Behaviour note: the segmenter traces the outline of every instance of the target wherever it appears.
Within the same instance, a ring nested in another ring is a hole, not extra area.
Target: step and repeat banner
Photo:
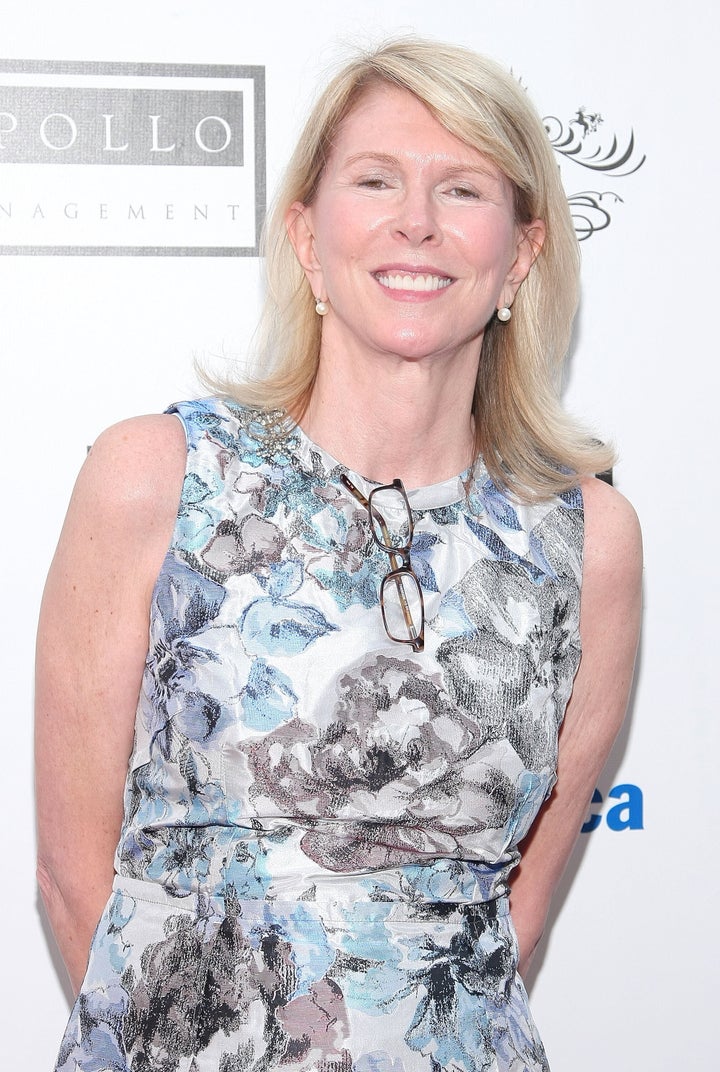
[[[2,905],[5,1028],[0,1041],[0,1067],[36,1071],[51,1068],[68,1009],[69,993],[36,895],[32,790],[32,668],[35,624],[42,586],[77,470],[94,438],[108,423],[198,394],[194,363],[241,362],[250,342],[263,289],[258,241],[266,207],[317,88],[354,49],[408,31],[463,44],[491,55],[514,72],[544,117],[583,246],[583,298],[565,387],[568,406],[620,449],[615,485],[636,504],[646,536],[645,624],[630,715],[592,799],[530,981],[532,1002],[554,1072],[659,1072],[714,1068],[718,861],[710,847],[719,817],[713,765],[720,743],[714,667],[718,593],[714,538],[720,519],[716,492],[716,313],[719,275],[714,239],[719,149],[712,121],[720,14],[700,0],[665,7],[645,0],[586,9],[564,1],[485,0],[440,6],[427,0],[261,5],[226,0],[109,4],[3,1],[0,46],[0,343],[3,387],[3,658]]]

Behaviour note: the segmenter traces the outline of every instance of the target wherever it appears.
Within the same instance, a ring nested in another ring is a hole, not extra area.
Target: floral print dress
[[[425,650],[419,653],[386,637],[377,597],[390,560],[371,538],[367,514],[338,480],[345,469],[295,427],[229,402],[210,399],[173,406],[187,433],[188,466],[173,538],[153,593],[146,669],[139,702],[113,893],[97,928],[84,981],[59,1052],[57,1072],[541,1072],[548,1067],[516,968],[518,947],[508,912],[509,874],[519,858],[517,847],[555,781],[558,731],[579,661],[578,615],[583,532],[582,501],[578,491],[541,504],[516,505],[496,488],[480,462],[461,477],[408,493],[416,526],[410,555],[426,601]],[[350,478],[366,495],[373,486],[353,473]]]

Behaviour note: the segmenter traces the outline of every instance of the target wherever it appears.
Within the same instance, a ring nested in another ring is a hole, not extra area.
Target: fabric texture
[[[579,490],[542,504],[518,505],[497,489],[480,462],[456,479],[408,493],[416,527],[410,556],[426,600],[425,651],[387,639],[377,596],[390,559],[371,539],[367,513],[338,481],[345,469],[295,427],[232,403],[212,399],[173,406],[187,431],[188,463],[175,531],[152,597],[148,654],[129,769],[114,891],[95,933],[87,973],[57,1059],[57,1072],[542,1072],[548,1065],[516,970],[517,948],[508,908],[509,877],[522,839],[555,781],[557,736],[580,657],[578,626],[583,530],[582,500]],[[366,496],[373,484],[349,473]]]

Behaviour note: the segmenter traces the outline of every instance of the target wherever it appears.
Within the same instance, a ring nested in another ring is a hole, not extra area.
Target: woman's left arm
[[[522,846],[522,860],[512,882],[511,909],[520,947],[520,973],[524,975],[544,928],[553,893],[570,856],[598,778],[623,721],[631,688],[639,631],[641,604],[642,547],[639,525],[633,508],[615,489],[594,477],[582,483],[585,513],[585,538],[580,620],[582,656],[560,734],[557,785]]]

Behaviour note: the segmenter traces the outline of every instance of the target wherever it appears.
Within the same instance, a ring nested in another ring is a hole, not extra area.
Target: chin
[[[385,349],[399,357],[411,361],[416,361],[451,354],[462,347],[462,343],[446,340],[430,339],[425,336],[414,336],[402,335],[393,339]]]

